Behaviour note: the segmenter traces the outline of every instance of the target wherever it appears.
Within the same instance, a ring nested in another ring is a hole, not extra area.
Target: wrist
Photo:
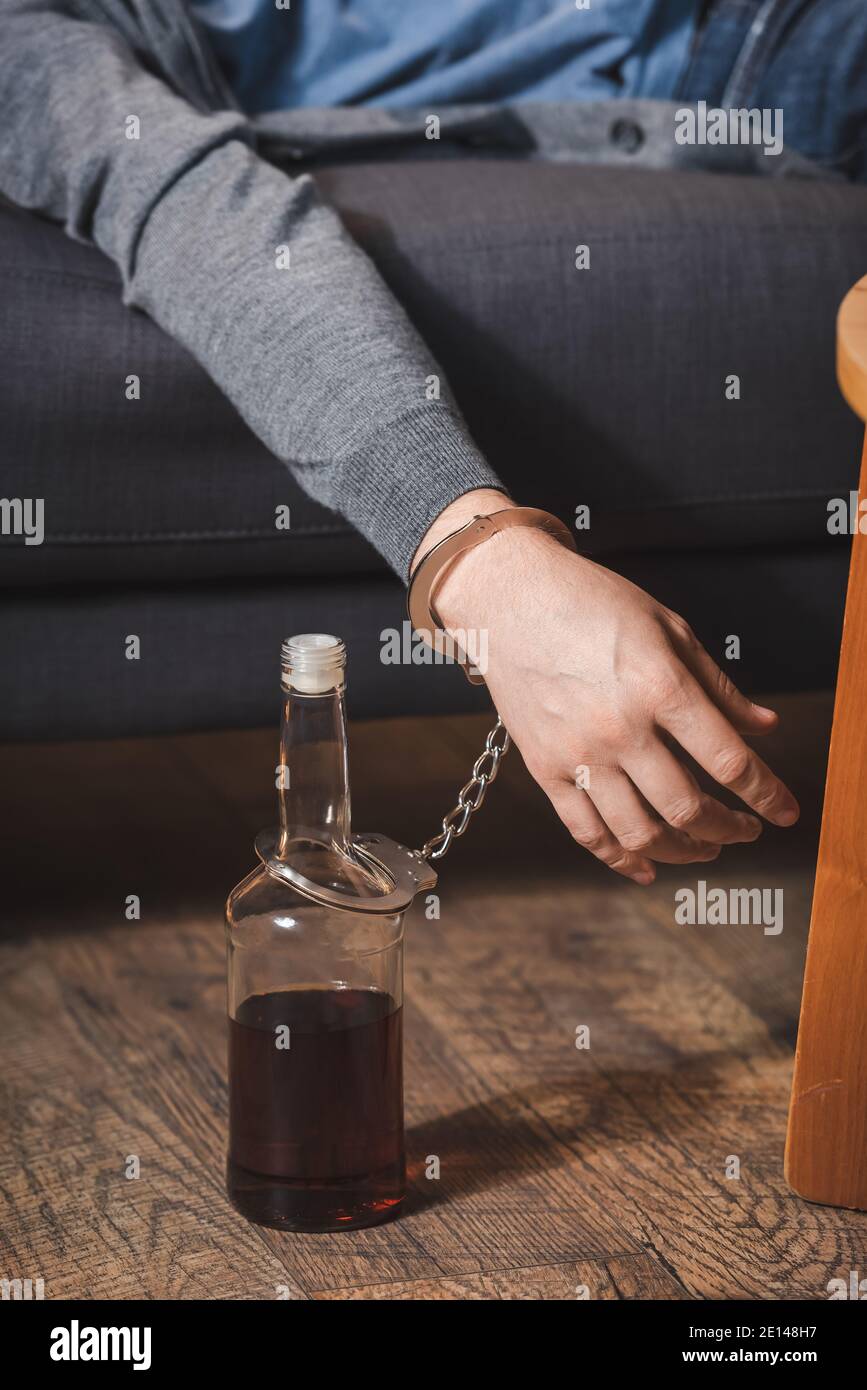
[[[520,605],[521,594],[526,595],[548,554],[561,555],[565,547],[554,537],[535,527],[519,526],[496,533],[483,542],[459,554],[442,576],[435,590],[433,605],[443,625],[450,629],[481,629],[496,621],[499,614],[515,611]]]

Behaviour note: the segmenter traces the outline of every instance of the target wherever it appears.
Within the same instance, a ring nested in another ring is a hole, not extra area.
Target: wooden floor
[[[695,883],[702,871],[664,870],[648,891],[609,876],[573,846],[512,753],[481,815],[441,868],[439,922],[414,911],[407,949],[407,1113],[412,1197],[401,1221],[355,1234],[296,1236],[255,1229],[229,1209],[222,1192],[225,1131],[223,899],[252,865],[252,834],[271,821],[275,731],[122,743],[0,749],[7,818],[2,832],[0,1278],[44,1278],[46,1298],[127,1299],[309,1299],[574,1299],[582,1287],[601,1299],[823,1299],[829,1278],[867,1275],[867,1215],[807,1205],[789,1193],[782,1180],[782,1154],[830,707],[825,696],[781,701],[786,727],[769,748],[806,806],[802,824],[793,832],[767,830],[761,845],[728,853],[706,876],[715,886],[783,887],[786,925],[778,937],[753,926],[683,927],[674,923],[675,888]],[[486,723],[474,719],[358,725],[352,735],[355,825],[421,844],[468,774]],[[129,894],[141,896],[141,922],[124,919]],[[590,1026],[590,1050],[575,1049],[575,1029]],[[441,1160],[439,1181],[423,1174],[430,1154]],[[141,1158],[139,1179],[124,1176],[129,1155]]]

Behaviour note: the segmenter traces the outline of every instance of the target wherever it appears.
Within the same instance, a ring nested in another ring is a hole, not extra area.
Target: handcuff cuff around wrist
[[[437,652],[442,652],[444,638],[451,645],[457,662],[472,685],[484,684],[484,676],[474,667],[469,653],[462,650],[453,636],[447,632],[434,606],[435,592],[450,566],[459,555],[488,541],[495,535],[514,527],[538,529],[552,536],[566,547],[577,550],[575,539],[564,523],[549,513],[536,508],[518,507],[475,516],[463,526],[433,546],[424,556],[414,571],[408,588],[407,603],[408,613],[413,629],[421,634]]]

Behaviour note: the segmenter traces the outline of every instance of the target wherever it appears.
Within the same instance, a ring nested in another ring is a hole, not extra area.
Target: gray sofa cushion
[[[402,586],[394,576],[386,574],[347,578],[136,586],[103,590],[92,586],[18,592],[0,611],[0,739],[118,736],[275,724],[279,714],[279,653],[281,640],[293,631],[334,630],[346,640],[349,654],[348,703],[353,717],[442,713],[491,707],[486,689],[470,686],[458,669],[448,666],[383,664],[381,633],[401,625],[405,615]],[[802,551],[653,553],[613,557],[613,566],[686,616],[708,648],[744,690],[751,692],[825,687],[834,682],[847,571],[846,549],[826,547]],[[725,639],[734,628],[741,640],[741,660],[725,661]],[[129,633],[141,638],[141,660],[126,660],[125,647]]]

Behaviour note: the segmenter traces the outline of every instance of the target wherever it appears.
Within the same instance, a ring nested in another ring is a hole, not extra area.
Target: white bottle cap
[[[309,633],[294,636],[284,641],[281,649],[282,686],[283,690],[313,695],[326,693],[343,687],[345,680],[346,651],[344,643],[338,638],[329,634]]]

